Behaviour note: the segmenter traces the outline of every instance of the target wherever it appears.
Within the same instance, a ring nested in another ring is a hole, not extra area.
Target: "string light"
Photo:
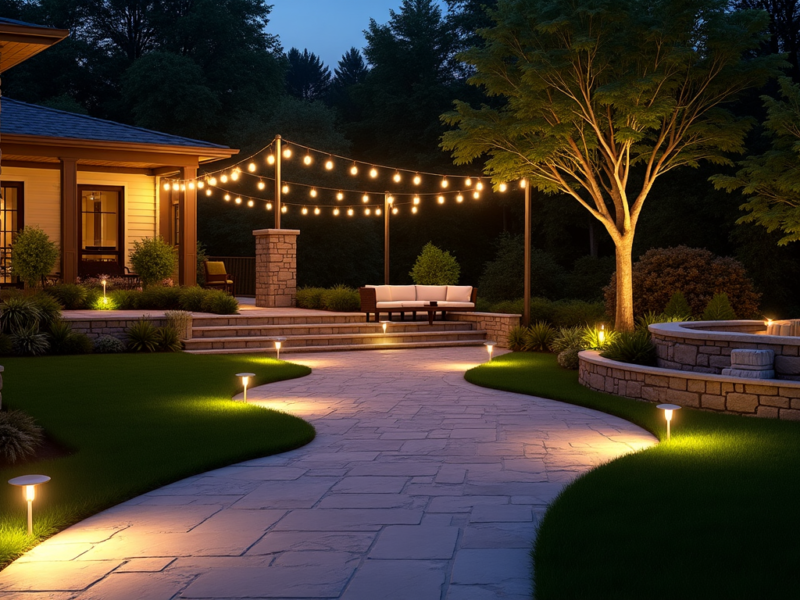
[[[362,197],[362,202],[367,203],[368,203],[370,199],[368,195],[366,194],[365,193]]]
[[[312,198],[316,198],[318,194],[317,190],[313,188],[310,191],[310,195]]]
[[[212,186],[216,186],[217,182],[217,180],[215,177],[211,177],[209,181],[209,184]]]
[[[268,202],[266,205],[266,210],[272,210],[273,206],[272,203]]]
[[[389,196],[387,199],[388,204],[393,204],[395,199],[394,198],[393,196]]]
[[[292,155],[292,151],[290,147],[287,145],[283,150],[283,157],[287,159],[290,159]]]
[[[220,180],[223,184],[228,182],[228,176],[225,174],[224,174],[220,176]]]
[[[334,163],[331,157],[325,163],[325,169],[328,170],[333,170],[334,166]]]
[[[414,186],[415,185],[420,185],[421,181],[421,178],[419,174],[416,174],[413,179]]]
[[[473,197],[476,201],[477,200],[480,198],[480,193],[477,191],[473,193]]]
[[[500,183],[498,187],[499,191],[504,193],[505,192],[507,191],[507,185],[504,181],[503,183]]]
[[[201,180],[199,181],[197,181],[197,188],[199,189],[203,189],[205,186],[205,182]]]
[[[169,182],[165,182],[163,185],[163,189],[166,191],[169,191],[171,186],[170,186]]]
[[[352,166],[350,169],[350,174],[354,176],[358,174],[358,168],[356,164],[354,162]]]
[[[254,206],[254,200],[250,199],[247,203],[247,206],[251,208]]]
[[[206,195],[210,197],[212,195],[212,191],[213,190],[209,189],[207,190],[206,191]]]
[[[415,205],[419,205],[421,201],[420,197],[419,196],[415,196],[413,199],[413,204]]]
[[[365,208],[364,214],[367,216],[368,216],[372,213],[371,212],[370,208]]]
[[[376,208],[375,211],[375,215],[377,216],[381,216],[382,212],[383,211],[379,208]]]
[[[445,202],[445,197],[440,195],[441,196],[438,196],[437,200],[439,204],[444,204]]]
[[[465,186],[467,186],[468,187],[472,185],[472,179],[470,178],[466,178],[465,182]]]
[[[392,210],[392,214],[395,215],[397,215],[399,213],[399,209],[396,207],[395,206]]]
[[[314,210],[314,214],[317,215],[319,215],[321,212],[320,208],[318,207],[317,206]]]
[[[281,208],[281,212],[285,214],[286,213],[288,212],[288,207],[285,205],[284,204]]]
[[[520,187],[521,189],[525,189],[527,186],[527,180],[523,179],[521,180],[520,181]]]
[[[377,169],[373,167],[370,171],[369,174],[371,178],[377,178],[378,174],[378,173]]]
[[[336,207],[333,211],[333,215],[336,216],[338,216],[340,214],[340,210],[337,208]]]
[[[172,186],[172,190],[174,191],[178,191],[179,189],[179,184],[177,183],[173,183]]]
[[[265,189],[266,185],[264,181],[260,179],[257,185],[257,186],[259,190],[263,190]]]
[[[185,184],[181,184],[180,186],[180,190],[183,192],[185,192],[186,188]]]
[[[447,178],[443,178],[441,181],[441,187],[445,189],[449,187],[449,182]]]
[[[274,165],[276,160],[274,154],[269,154],[267,157],[267,163],[270,165]]]
[[[412,208],[412,212],[413,214],[417,214],[418,210],[418,208],[417,206],[413,206]]]
[[[236,197],[235,202],[238,206],[239,205],[242,203],[242,198],[240,197]]]
[[[481,191],[482,191],[484,186],[483,185],[481,181],[478,181],[476,185],[476,190]]]
[[[347,214],[348,216],[352,216],[354,215],[354,211],[351,207],[350,209],[348,209]]]
[[[256,165],[254,162],[250,162],[248,166],[248,171],[251,172],[251,173],[256,171]]]
[[[344,195],[342,192],[338,192],[336,196],[336,198],[339,202],[340,201],[344,199]]]
[[[459,203],[462,203],[464,199],[463,195],[462,194],[458,194],[456,197],[456,201]]]
[[[307,153],[303,160],[304,164],[307,166],[312,164],[313,160],[310,154]]]
[[[396,171],[393,177],[394,182],[396,183],[400,183],[402,179],[401,174],[397,171]]]
[[[238,170],[234,170],[233,172],[232,170],[231,177],[230,175],[232,181],[237,181],[239,178],[239,172]]]
[[[231,195],[226,193],[224,197],[224,199],[227,203],[228,202],[231,200]]]
[[[309,210],[305,207],[303,207],[301,211],[301,212],[303,215],[307,215],[308,211]]]
[[[188,185],[189,189],[193,190],[194,188],[195,190],[195,183],[194,181],[190,181]]]
[[[284,185],[283,187],[282,185],[282,193],[287,194],[288,194],[290,190],[288,185]]]

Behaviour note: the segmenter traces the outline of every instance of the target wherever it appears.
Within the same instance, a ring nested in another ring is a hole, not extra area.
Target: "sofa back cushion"
[[[417,300],[415,286],[413,285],[409,285],[405,286],[385,286],[390,288],[391,292],[391,301],[413,301]]]
[[[447,293],[447,286],[421,285],[417,285],[416,288],[417,300],[428,301],[445,301]]]
[[[446,301],[451,302],[471,302],[472,286],[447,286]]]
[[[389,302],[393,299],[391,297],[390,286],[385,285],[371,286],[370,285],[364,287],[374,287],[376,291],[376,302]]]

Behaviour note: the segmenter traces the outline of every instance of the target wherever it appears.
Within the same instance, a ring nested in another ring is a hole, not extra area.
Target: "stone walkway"
[[[567,482],[598,464],[655,442],[652,436],[622,419],[563,403],[474,387],[463,379],[463,371],[485,360],[485,348],[469,348],[312,354],[295,359],[315,369],[307,378],[267,385],[250,391],[247,400],[302,416],[314,423],[319,435],[309,446],[285,454],[251,461],[180,481],[110,509],[62,532],[0,572],[0,598],[78,600],[271,598],[276,599],[417,600],[464,600],[529,599],[531,590],[530,552],[538,519]]]

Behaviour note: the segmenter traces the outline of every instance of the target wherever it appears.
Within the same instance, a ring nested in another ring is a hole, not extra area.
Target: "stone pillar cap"
[[[253,230],[253,236],[276,235],[299,235],[301,230],[289,229],[262,229],[260,230]]]

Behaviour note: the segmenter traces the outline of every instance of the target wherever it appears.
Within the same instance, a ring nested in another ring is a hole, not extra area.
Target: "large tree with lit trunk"
[[[768,16],[760,11],[729,11],[726,0],[500,0],[491,14],[494,26],[480,32],[486,43],[461,55],[475,71],[469,82],[483,88],[491,103],[476,108],[460,101],[443,119],[458,128],[445,134],[443,145],[460,165],[485,156],[485,171],[496,184],[524,178],[541,191],[570,196],[587,210],[606,228],[616,247],[617,287],[616,328],[630,331],[634,326],[632,288],[632,252],[635,229],[646,199],[661,175],[683,166],[696,167],[702,161],[731,165],[729,154],[741,152],[750,120],[738,117],[725,107],[745,89],[764,84],[782,65],[780,57],[755,55],[768,26]],[[675,219],[692,219],[692,214],[676,214]]]

